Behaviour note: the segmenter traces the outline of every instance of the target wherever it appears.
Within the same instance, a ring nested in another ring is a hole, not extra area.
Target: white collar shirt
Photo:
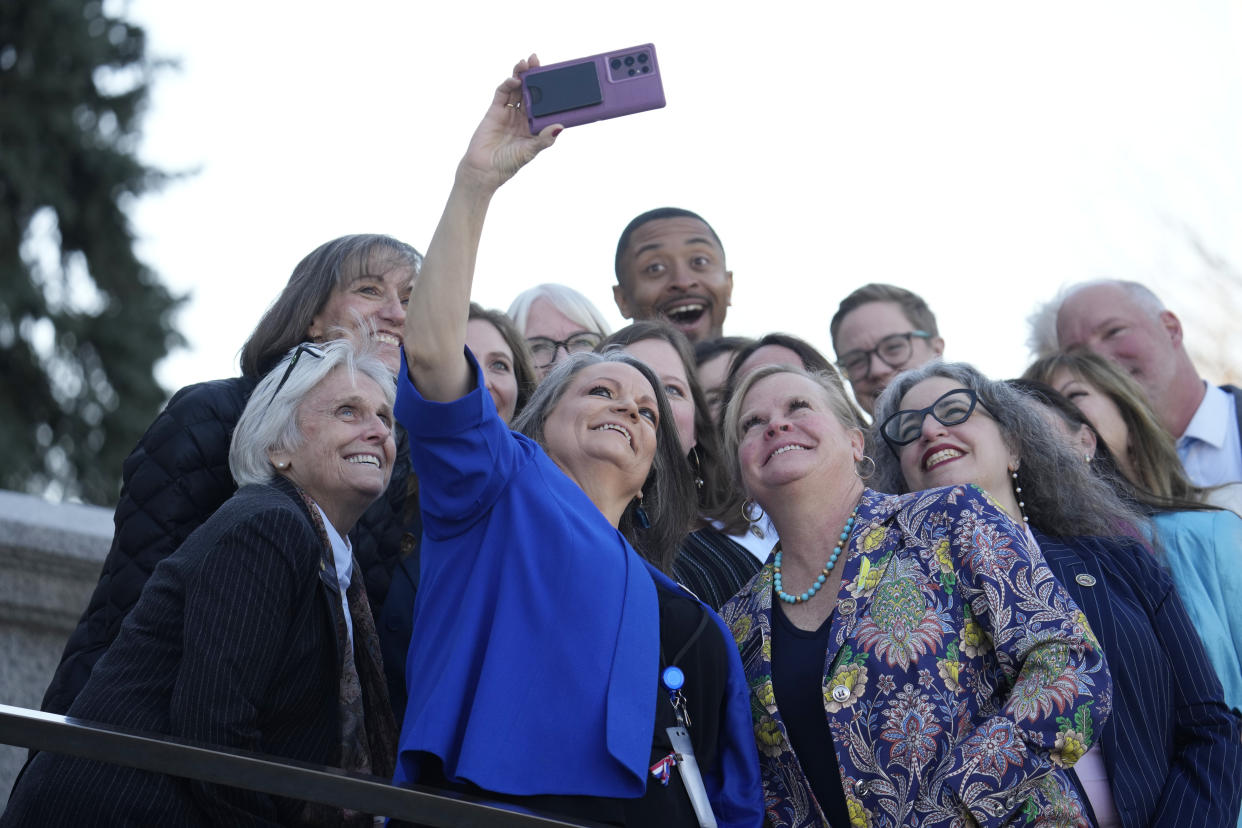
[[[1242,442],[1238,433],[1235,400],[1227,391],[1208,383],[1205,395],[1182,436],[1177,442],[1177,449],[1188,477],[1198,486],[1214,486],[1242,480]]]
[[[729,538],[744,548],[762,564],[766,562],[773,548],[779,541],[779,536],[775,527],[766,513],[761,510],[759,519],[748,529],[737,535],[728,535]],[[724,524],[713,520],[713,525],[718,529],[724,529]]]
[[[327,536],[332,550],[341,602],[349,640],[353,639],[352,619],[348,604],[347,591],[352,575],[353,560],[352,555],[352,548],[348,538],[341,536],[321,508],[315,504],[321,515]]]

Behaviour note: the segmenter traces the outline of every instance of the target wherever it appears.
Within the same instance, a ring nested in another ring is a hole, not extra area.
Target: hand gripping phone
[[[664,107],[665,100],[657,58],[652,43],[531,69],[522,76],[523,106],[526,110],[532,134],[536,134],[548,125],[558,123],[568,127]]]

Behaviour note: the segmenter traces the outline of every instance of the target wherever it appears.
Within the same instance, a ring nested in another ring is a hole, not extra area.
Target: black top
[[[387,688],[398,732],[400,732],[406,710],[408,698],[405,674],[406,661],[413,634],[414,606],[420,578],[420,564],[418,542],[421,537],[421,516],[416,508],[406,526],[407,532],[402,541],[402,555],[393,570],[384,604],[379,607],[373,606],[378,637],[380,642]]]
[[[725,714],[725,691],[727,680],[727,647],[734,644],[723,641],[718,628],[697,600],[657,587],[660,609],[661,672],[670,663],[684,672],[683,694],[687,702],[689,721],[688,729],[700,772],[715,765],[719,735]],[[667,787],[651,776],[644,797],[626,802],[626,824],[633,826],[699,826],[678,768],[671,773]],[[656,675],[655,680],[657,694],[656,713],[650,764],[654,765],[673,751],[666,729],[677,725],[675,712],[668,693]]]
[[[685,593],[673,593],[656,584],[660,610],[661,671],[672,660],[685,674],[683,693],[687,702],[690,722],[688,729],[700,770],[714,766],[725,713],[725,696],[728,663],[726,645],[716,624],[709,617],[707,625],[699,626],[707,611]],[[678,768],[671,773],[667,787],[649,775],[644,796],[630,800],[583,796],[509,796],[486,791],[473,785],[450,784],[445,780],[439,758],[423,753],[420,763],[419,784],[461,791],[546,812],[609,824],[643,828],[655,826],[697,828],[698,824]],[[653,765],[672,751],[666,728],[676,725],[675,712],[657,673],[651,679],[658,695],[650,763]],[[676,659],[689,642],[689,648]],[[554,705],[555,698],[545,702]]]
[[[793,749],[816,798],[831,827],[847,828],[850,823],[833,737],[829,726],[823,698],[824,663],[828,646],[832,615],[815,631],[801,630],[791,623],[775,599],[772,614],[772,680],[776,703]]]
[[[682,543],[672,567],[671,578],[683,585],[710,607],[717,611],[746,585],[762,568],[760,561],[749,551],[715,528],[706,527],[689,534]]]

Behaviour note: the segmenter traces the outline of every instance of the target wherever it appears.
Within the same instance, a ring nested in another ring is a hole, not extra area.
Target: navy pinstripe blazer
[[[279,477],[273,484],[243,487],[154,570],[137,605],[68,712],[78,718],[324,765],[339,764],[339,682],[341,658],[336,636],[336,614],[342,612],[335,573],[322,567],[323,547],[304,505],[291,485]],[[13,792],[0,826],[53,825],[176,825],[180,826],[300,824],[308,815],[305,803],[47,752],[35,756]]]
[[[1242,792],[1242,730],[1236,716],[1225,706],[1221,685],[1168,574],[1141,545],[1118,539],[1088,538],[1054,538],[1034,533],[1050,568],[1085,614],[1105,653],[1113,680],[1114,702],[1112,715],[1099,738],[1117,810],[1124,828],[1155,826],[1194,826],[1198,828],[1235,828]]]

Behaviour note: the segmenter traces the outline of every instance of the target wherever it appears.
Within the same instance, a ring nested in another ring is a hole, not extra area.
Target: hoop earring
[[[694,476],[694,483],[697,489],[702,489],[704,485],[704,481],[702,477],[701,468],[701,463],[697,451],[697,445],[691,448],[691,463]]]
[[[747,530],[757,538],[762,540],[766,536],[760,525],[761,520],[764,516],[764,511],[754,500],[748,497],[743,501],[741,512],[743,517],[749,525]]]
[[[1015,495],[1022,520],[1025,524],[1029,524],[1029,519],[1024,511],[1025,504],[1022,498],[1022,489],[1018,481],[1018,477],[1017,468],[1010,468],[1009,470],[1012,478]]]
[[[876,473],[877,467],[875,460],[871,457],[864,454],[856,465],[855,471],[856,475],[862,480],[868,480]],[[859,470],[858,466],[865,464],[870,464],[865,473]]]

